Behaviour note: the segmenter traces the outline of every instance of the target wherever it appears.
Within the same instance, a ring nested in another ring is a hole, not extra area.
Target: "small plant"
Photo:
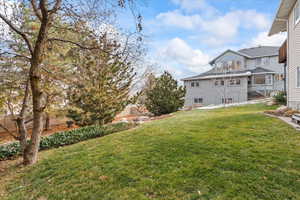
[[[66,121],[67,127],[70,128],[74,125],[74,121]]]
[[[100,137],[121,131],[126,130],[134,126],[134,124],[122,123],[115,123],[117,124],[112,124],[104,126],[89,126],[76,129],[70,131],[60,132],[54,134],[41,139],[40,146],[39,150],[44,150],[53,148],[57,148],[62,146],[74,144],[85,140]],[[12,159],[21,154],[20,142],[14,142],[7,145],[0,145],[0,160],[5,160]]]
[[[280,92],[278,93],[273,97],[275,102],[278,104],[282,105],[286,105],[287,104],[287,100],[286,93],[284,92]]]

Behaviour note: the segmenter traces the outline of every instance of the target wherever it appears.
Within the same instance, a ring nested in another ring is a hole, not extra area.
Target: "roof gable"
[[[211,61],[210,62],[209,64],[212,65],[214,64],[216,60],[217,60],[223,56],[227,53],[231,53],[241,56],[250,58],[249,57],[249,56],[241,52],[235,51],[229,49],[227,50],[215,58]]]
[[[242,53],[249,56],[251,58],[263,57],[270,56],[278,56],[279,54],[279,48],[281,47],[269,46],[261,46],[257,47],[244,49],[239,50],[238,52]]]

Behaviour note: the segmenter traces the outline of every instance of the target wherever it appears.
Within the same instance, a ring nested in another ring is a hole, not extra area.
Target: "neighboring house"
[[[286,62],[287,68],[287,86],[288,106],[294,109],[300,110],[300,0],[282,0],[271,29],[269,34],[270,36],[276,34],[280,32],[287,32],[288,34],[287,42],[282,46],[280,56],[280,62]]]
[[[190,77],[183,79],[186,89],[185,106],[205,106],[205,105],[243,102],[253,98],[267,96],[276,91],[284,91],[284,69],[283,65],[278,63],[279,47],[273,47],[261,46],[259,47],[244,49],[237,51],[227,50],[209,63],[213,68],[207,72],[201,74],[197,76]]]

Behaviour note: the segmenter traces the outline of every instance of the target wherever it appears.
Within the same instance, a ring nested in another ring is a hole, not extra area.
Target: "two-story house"
[[[238,51],[228,50],[217,57],[210,62],[212,69],[199,75],[182,79],[186,88],[185,106],[202,106],[215,104],[215,105],[227,103],[245,102],[247,100],[261,96],[268,96],[274,92],[284,90],[284,70],[283,65],[278,63],[278,55],[279,47],[260,46],[259,47],[244,49]]]
[[[280,5],[269,34],[270,36],[276,34],[280,32],[287,32],[287,40],[282,47],[281,50],[280,62],[285,62],[287,66],[287,97],[289,107],[295,109],[300,110],[300,0],[281,0]]]

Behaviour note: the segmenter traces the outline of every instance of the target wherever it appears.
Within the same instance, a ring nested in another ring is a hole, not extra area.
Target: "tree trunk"
[[[40,86],[40,74],[38,73],[31,73],[30,76],[30,80],[32,93],[33,103],[33,127],[32,132],[31,139],[24,152],[23,158],[24,160],[23,161],[25,165],[31,165],[37,162],[37,158],[40,142],[41,135],[43,127],[43,111],[41,103],[42,99],[42,92]]]
[[[17,118],[16,121],[17,127],[18,125],[19,138],[21,149],[22,155],[24,155],[27,144],[27,131],[24,120],[23,118]]]
[[[46,7],[46,3],[45,1],[40,4],[43,19],[42,17],[41,25],[37,39],[35,43],[33,54],[31,59],[31,63],[29,75],[32,95],[33,117],[33,126],[31,138],[29,143],[24,151],[23,162],[26,165],[31,165],[36,163],[37,161],[38,154],[41,136],[43,128],[43,114],[45,106],[42,106],[42,100],[43,92],[41,86],[41,74],[40,70],[43,57],[42,55],[45,47],[45,43],[47,39],[47,33],[49,28],[49,24],[51,20],[49,17],[49,13]]]
[[[50,116],[48,112],[45,112],[45,123],[44,130],[47,131],[50,129]]]

